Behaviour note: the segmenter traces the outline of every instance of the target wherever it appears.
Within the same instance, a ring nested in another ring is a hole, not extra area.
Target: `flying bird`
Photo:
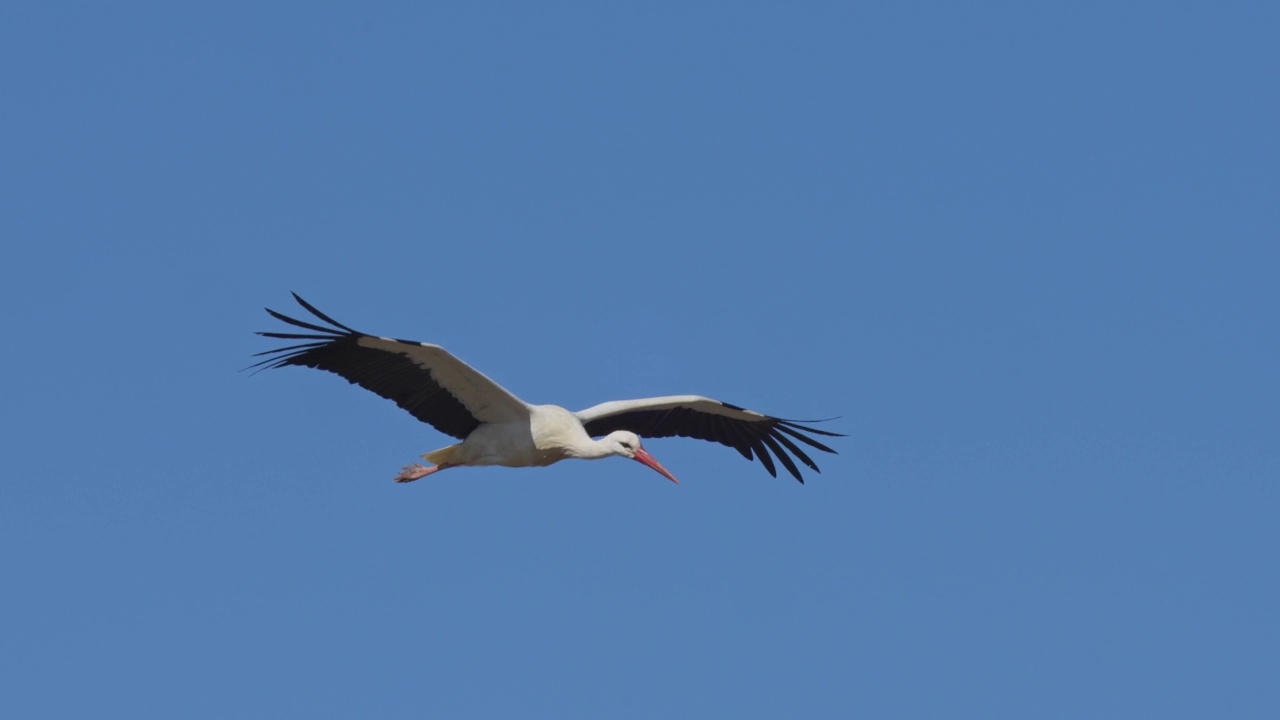
[[[681,395],[606,402],[574,413],[556,405],[530,405],[438,345],[369,335],[340,324],[294,293],[295,301],[325,325],[299,320],[266,308],[271,317],[310,332],[257,332],[259,336],[303,342],[254,354],[267,357],[249,367],[268,368],[303,366],[328,371],[392,401],[418,419],[461,442],[420,456],[432,465],[405,465],[394,480],[406,483],[452,467],[494,465],[513,467],[546,466],[567,458],[592,459],[619,456],[641,462],[673,482],[678,480],[641,446],[641,438],[681,436],[716,442],[735,449],[748,460],[757,459],[776,478],[775,457],[798,482],[805,482],[792,456],[817,473],[819,468],[796,442],[827,453],[836,452],[811,436],[839,437],[843,435],[800,424],[806,422],[776,418],[702,396]]]

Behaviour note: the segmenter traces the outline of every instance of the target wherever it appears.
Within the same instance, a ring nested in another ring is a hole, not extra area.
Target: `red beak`
[[[674,483],[679,484],[678,480],[658,462],[655,458],[642,448],[639,448],[635,451],[633,459],[647,466],[656,471]]]

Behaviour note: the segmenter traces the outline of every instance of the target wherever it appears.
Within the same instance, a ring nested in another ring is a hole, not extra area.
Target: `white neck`
[[[607,442],[603,439],[599,440],[589,439],[584,443],[580,442],[566,448],[566,456],[582,459],[600,459],[613,456],[617,454],[612,443]]]

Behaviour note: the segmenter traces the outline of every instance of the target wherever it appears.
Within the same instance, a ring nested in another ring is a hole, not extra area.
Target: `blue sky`
[[[1101,3],[1064,6],[909,4],[319,4],[6,4],[0,10],[0,263],[4,326],[0,528],[3,705],[20,717],[675,717],[1263,718],[1280,712],[1280,538],[1277,238],[1280,234],[1279,12],[1264,4]],[[273,324],[261,306],[290,310],[291,289],[360,330],[441,343],[526,399],[580,408],[608,399],[695,392],[789,418],[841,417],[825,426],[848,435],[805,486],[773,477],[724,448],[680,439],[646,444],[683,485],[618,459],[530,470],[464,469],[398,487],[395,470],[448,440],[385,401],[317,371],[240,372]]]

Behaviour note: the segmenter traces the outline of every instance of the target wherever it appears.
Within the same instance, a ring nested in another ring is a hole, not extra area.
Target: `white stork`
[[[827,453],[836,452],[804,433],[837,437],[842,436],[704,397],[689,395],[606,402],[575,413],[555,405],[529,405],[437,345],[368,335],[336,322],[294,293],[297,303],[332,328],[298,320],[267,308],[269,315],[312,333],[258,332],[265,337],[307,341],[255,354],[269,357],[250,367],[306,366],[332,372],[395,403],[420,420],[463,442],[421,455],[433,466],[409,465],[394,480],[406,483],[455,466],[496,465],[511,467],[546,466],[567,458],[596,459],[617,455],[641,462],[675,483],[677,479],[641,446],[640,435],[651,438],[681,436],[713,441],[733,448],[749,460],[756,456],[772,476],[777,476],[771,452],[799,483],[804,480],[788,451],[815,472],[819,468],[792,439]]]

